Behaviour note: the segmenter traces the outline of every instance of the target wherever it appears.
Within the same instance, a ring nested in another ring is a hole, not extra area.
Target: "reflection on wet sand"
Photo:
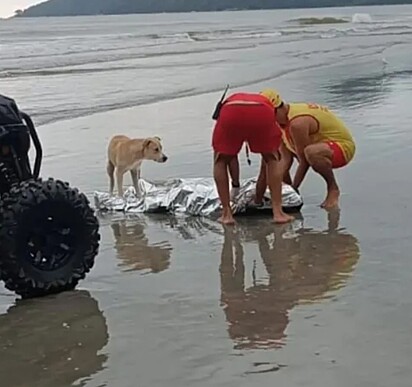
[[[172,248],[168,241],[152,245],[151,246],[145,232],[145,225],[135,220],[130,221],[123,219],[111,224],[115,240],[115,247],[117,255],[121,262],[119,267],[126,267],[125,271],[135,271],[148,270],[153,273],[159,273],[169,268],[170,264],[170,259]]]
[[[330,100],[344,105],[348,107],[356,108],[368,104],[382,102],[389,93],[392,86],[390,77],[385,75],[383,72],[379,72],[368,76],[356,77],[352,74],[339,82],[334,81],[334,84],[329,84],[325,87],[325,91],[331,94]]]
[[[285,331],[289,322],[289,311],[297,305],[327,298],[328,292],[335,291],[343,286],[354,269],[360,255],[357,239],[353,236],[338,230],[338,213],[330,213],[327,231],[318,231],[303,228],[294,232],[293,237],[286,237],[289,232],[288,227],[275,227],[270,223],[260,222],[259,226],[254,228],[244,222],[238,225],[236,232],[226,228],[222,250],[220,271],[221,281],[221,299],[228,324],[229,337],[234,341],[236,349],[277,348],[285,344]],[[268,285],[256,280],[250,288],[245,287],[244,242],[257,242],[260,255],[268,277]]]
[[[325,92],[331,95],[329,99],[340,105],[348,107],[357,108],[364,105],[370,105],[373,103],[381,103],[390,93],[391,89],[395,87],[394,84],[396,80],[404,78],[410,78],[412,70],[386,70],[384,66],[382,69],[368,75],[356,76],[351,72],[341,80],[337,81],[328,82],[325,87]]]
[[[14,306],[10,307],[6,314],[0,316],[0,365],[1,385],[13,387],[69,387],[79,380],[90,377],[104,368],[107,356],[99,352],[107,345],[109,336],[105,318],[99,308],[97,301],[86,291],[74,291],[61,294],[57,296],[40,299],[23,301],[18,300]],[[77,385],[84,386],[86,379]]]

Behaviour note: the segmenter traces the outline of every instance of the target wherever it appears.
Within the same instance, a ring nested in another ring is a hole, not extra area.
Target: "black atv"
[[[5,282],[5,287],[25,298],[38,297],[73,289],[83,279],[93,266],[99,247],[100,238],[98,221],[86,196],[75,188],[71,188],[68,183],[50,178],[46,181],[39,178],[42,156],[42,148],[33,123],[30,117],[20,110],[13,99],[0,95],[0,279]],[[29,149],[32,141],[36,151],[34,167],[32,172],[29,157]]]

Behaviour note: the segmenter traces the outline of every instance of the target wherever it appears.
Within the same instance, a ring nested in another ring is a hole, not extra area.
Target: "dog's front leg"
[[[130,171],[134,188],[135,188],[136,195],[139,197],[141,194],[138,182],[139,182],[140,178],[140,168],[138,168]]]
[[[116,167],[116,182],[118,190],[118,195],[121,197],[123,197],[124,192],[123,191],[123,181],[124,169],[118,167],[117,169]]]

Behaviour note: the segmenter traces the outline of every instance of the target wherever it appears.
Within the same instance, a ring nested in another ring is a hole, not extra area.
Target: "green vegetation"
[[[309,18],[303,18],[292,20],[293,21],[297,22],[302,25],[308,25],[327,24],[333,24],[346,23],[349,21],[347,20],[330,17],[318,18],[313,17]]]

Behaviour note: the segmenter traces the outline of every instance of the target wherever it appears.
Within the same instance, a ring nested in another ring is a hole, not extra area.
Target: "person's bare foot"
[[[263,201],[259,202],[256,202],[254,199],[249,205],[250,207],[255,208],[259,208],[263,206]]]
[[[282,212],[275,215],[273,219],[274,223],[281,224],[289,223],[295,219],[293,216],[287,214],[282,211]]]
[[[235,223],[235,221],[232,215],[222,215],[222,216],[218,218],[218,222],[219,222],[224,225],[234,225]]]
[[[325,209],[333,209],[338,207],[339,203],[340,191],[335,189],[336,190],[332,190],[328,191],[327,196],[323,203],[320,206]]]
[[[223,208],[222,213],[218,220],[221,224],[226,225],[234,225],[235,223],[232,212],[230,208]]]

